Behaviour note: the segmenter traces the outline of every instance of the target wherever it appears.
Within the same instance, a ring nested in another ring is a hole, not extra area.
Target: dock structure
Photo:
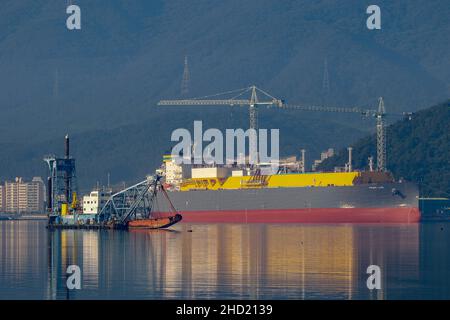
[[[115,221],[115,223],[124,224],[130,219],[143,218],[147,218],[153,207],[154,202],[155,202],[161,176],[157,174],[153,176],[148,176],[145,180],[118,192],[112,195],[98,214],[98,222],[103,223]]]
[[[48,166],[49,172],[49,176],[47,182],[47,209],[49,217],[49,224],[60,223],[61,219],[78,210],[76,174],[75,165],[75,159],[70,156],[70,143],[69,136],[68,133],[65,137],[65,157],[57,157],[54,155],[46,156],[44,159]]]
[[[165,192],[160,182],[162,176],[157,173],[154,175],[147,176],[145,180],[124,189],[111,195],[103,206],[97,203],[98,210],[84,212],[81,204],[77,196],[77,191],[75,163],[75,159],[70,156],[69,136],[65,135],[65,156],[61,158],[53,155],[44,157],[49,169],[47,210],[48,212],[48,229],[60,228],[67,229],[122,229],[127,228],[129,220],[144,219],[151,219],[151,215],[157,192],[161,189]],[[159,219],[155,219],[154,224],[158,224]]]

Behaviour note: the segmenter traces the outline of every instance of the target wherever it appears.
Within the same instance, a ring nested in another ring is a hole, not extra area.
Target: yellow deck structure
[[[267,188],[300,187],[318,187],[341,186],[353,186],[356,178],[360,176],[360,172],[338,172],[336,173],[310,173],[288,174],[282,174],[263,176],[231,176],[227,178],[202,178],[188,179],[183,182],[180,187],[180,191],[201,190],[219,190],[223,189],[227,190],[232,189]]]

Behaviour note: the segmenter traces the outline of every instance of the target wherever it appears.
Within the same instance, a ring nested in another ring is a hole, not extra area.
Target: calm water
[[[215,299],[365,299],[450,298],[450,224],[438,223],[399,225],[294,225],[179,224],[171,231],[77,231],[71,230],[47,231],[44,221],[0,221],[0,299]],[[72,264],[79,265],[82,271],[82,290],[67,291],[65,269]],[[382,272],[382,289],[370,291],[366,286],[366,268],[372,264],[380,265]]]

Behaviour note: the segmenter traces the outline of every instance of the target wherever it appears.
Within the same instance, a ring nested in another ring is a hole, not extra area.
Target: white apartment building
[[[4,189],[4,211],[10,213],[44,213],[45,190],[44,183],[40,177],[34,177],[32,181],[26,182],[21,177],[17,177],[14,182],[6,182],[2,189]]]

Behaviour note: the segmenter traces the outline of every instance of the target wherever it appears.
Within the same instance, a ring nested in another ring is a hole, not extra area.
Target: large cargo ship
[[[190,168],[191,172],[190,177],[184,178],[183,167],[175,165],[170,159],[166,158],[164,168],[166,179],[165,185],[172,203],[183,216],[183,222],[278,223],[413,223],[421,220],[418,205],[419,192],[415,184],[404,181],[395,181],[390,173],[386,172],[369,171],[290,173],[263,175],[259,173],[245,175],[245,170],[221,167],[197,168]],[[158,199],[154,211],[161,216],[170,212],[163,199]]]

